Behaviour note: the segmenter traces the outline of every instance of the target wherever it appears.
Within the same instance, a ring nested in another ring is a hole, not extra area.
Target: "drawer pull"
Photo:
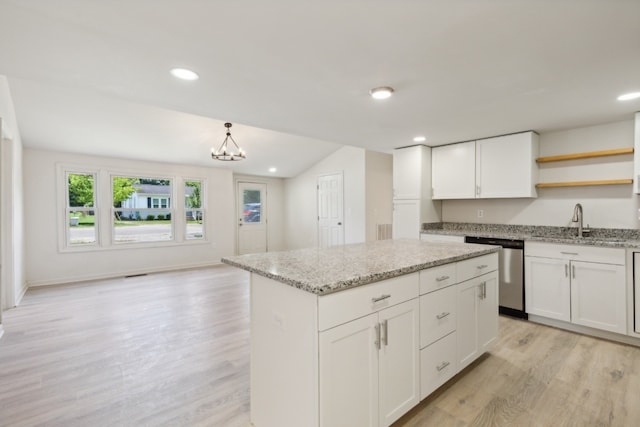
[[[444,312],[442,313],[437,315],[436,317],[439,321],[440,320],[450,315],[450,312]]]
[[[439,365],[435,368],[439,371],[442,371],[444,369],[451,364],[449,363],[451,362],[445,361]]]
[[[372,298],[372,303],[374,303],[374,304],[383,300],[390,298],[392,296],[389,294],[384,294],[379,297],[376,297]]]
[[[479,265],[478,264],[477,269],[483,269],[488,267],[488,265],[484,264],[483,265]]]
[[[439,282],[446,280],[450,278],[450,276],[446,275],[442,276],[440,276],[436,278],[436,281]]]
[[[580,254],[576,252],[568,252],[562,251],[559,253],[566,255],[576,255],[576,256]]]

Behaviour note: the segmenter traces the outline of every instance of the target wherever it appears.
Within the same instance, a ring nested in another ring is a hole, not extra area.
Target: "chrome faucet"
[[[572,217],[572,222],[577,222],[578,224],[578,232],[577,237],[582,238],[583,236],[583,209],[581,204],[577,203],[574,208],[573,219]]]

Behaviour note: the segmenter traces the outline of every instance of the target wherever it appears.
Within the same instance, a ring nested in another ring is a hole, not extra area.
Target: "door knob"
[[[338,222],[337,225],[342,225],[342,223],[340,222]]]

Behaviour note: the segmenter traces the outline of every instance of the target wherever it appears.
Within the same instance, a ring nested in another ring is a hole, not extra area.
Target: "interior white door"
[[[344,223],[343,200],[343,176],[342,173],[318,176],[318,241],[321,248],[344,244]]]
[[[267,227],[266,184],[261,183],[243,182],[239,182],[237,198],[238,204],[237,208],[238,218],[237,232],[238,240],[238,254],[261,253],[267,251]]]

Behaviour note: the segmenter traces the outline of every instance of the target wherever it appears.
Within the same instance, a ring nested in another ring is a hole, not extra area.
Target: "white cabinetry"
[[[420,362],[421,374],[420,397],[425,398],[463,368],[489,349],[497,339],[498,331],[498,305],[497,282],[498,255],[496,253],[420,271]]]
[[[560,245],[533,242],[525,244],[525,290],[527,313],[534,315],[570,322],[574,324],[622,334],[627,334],[625,259],[625,250],[616,248],[603,248],[588,246]]]
[[[533,132],[520,133],[432,148],[433,199],[503,198],[536,197],[535,185],[537,180],[538,168],[535,160],[538,154],[538,135]]]
[[[497,339],[498,327],[498,307],[497,272],[493,271],[462,283],[458,285],[458,302],[457,306],[458,314],[457,341],[458,348],[457,357],[458,368],[463,369],[485,352],[489,350]]]
[[[431,195],[431,148],[421,145],[394,150],[393,156],[393,191],[394,197],[393,212],[393,238],[409,238],[418,239],[422,222],[440,222],[440,202],[433,202]]]
[[[468,142],[436,147],[432,148],[432,173],[433,195],[433,199],[462,199],[475,198],[476,191],[475,182],[475,141]]]
[[[329,310],[333,313],[323,317],[342,322],[341,313],[347,313],[342,309],[350,305],[354,308],[349,321],[319,333],[320,347],[319,351],[320,371],[320,425],[328,427],[339,426],[388,426],[419,402],[419,334],[418,273],[373,284],[378,287],[375,294],[365,286],[319,298],[326,301],[320,305],[320,311]],[[360,314],[363,309],[374,310],[373,314],[353,320],[354,315]],[[321,316],[320,325],[336,323],[332,320],[323,321]],[[408,296],[413,296],[411,300],[392,305]]]

